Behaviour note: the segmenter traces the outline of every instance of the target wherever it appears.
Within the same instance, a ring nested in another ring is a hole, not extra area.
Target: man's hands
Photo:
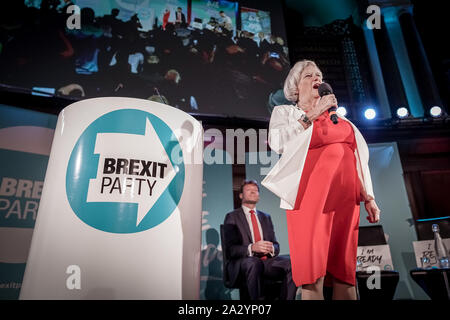
[[[368,217],[365,218],[371,223],[375,223],[379,222],[380,216],[380,210],[377,205],[375,201],[376,200],[374,200],[365,201],[365,204],[366,211],[368,212]]]
[[[252,252],[264,254],[264,255],[272,253],[273,247],[273,242],[261,240],[257,242],[252,244],[251,247]]]

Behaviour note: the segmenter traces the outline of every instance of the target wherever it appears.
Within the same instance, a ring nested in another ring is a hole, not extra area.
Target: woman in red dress
[[[358,174],[355,153],[357,146],[353,124],[341,117],[336,125],[332,123],[328,111],[329,107],[338,106],[336,98],[333,94],[320,98],[317,88],[322,82],[322,73],[313,61],[301,61],[293,67],[285,83],[285,96],[291,101],[296,102],[296,106],[284,106],[283,112],[278,110],[272,114],[271,123],[272,130],[279,123],[291,124],[293,120],[279,119],[280,115],[291,118],[295,117],[301,125],[295,122],[295,130],[283,133],[285,139],[290,135],[295,141],[295,136],[310,134],[309,145],[302,149],[306,154],[301,173],[295,204],[292,210],[286,210],[288,233],[293,279],[297,286],[302,288],[302,300],[323,299],[323,285],[333,285],[333,299],[356,299],[355,283],[360,201],[364,200],[369,222],[378,223],[380,211],[373,197],[362,191]],[[297,108],[301,115],[298,119],[290,108]],[[312,131],[307,129],[313,124]]]
[[[163,15],[163,22],[162,26],[163,30],[165,30],[169,20],[170,15],[170,11],[167,9],[165,9],[165,11]]]

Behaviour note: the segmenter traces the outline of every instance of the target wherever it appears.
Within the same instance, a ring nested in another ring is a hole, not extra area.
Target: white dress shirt
[[[257,211],[256,207],[253,209],[248,208],[244,205],[241,205],[248,223],[251,234],[252,240],[252,242],[248,247],[248,255],[253,257],[253,253],[251,249],[252,243],[254,243],[255,243],[255,238],[253,229],[253,225],[252,223],[250,210],[253,210],[254,210],[259,231],[262,240],[264,239],[263,232],[257,213]],[[274,256],[274,249],[272,244],[272,250],[271,255]]]

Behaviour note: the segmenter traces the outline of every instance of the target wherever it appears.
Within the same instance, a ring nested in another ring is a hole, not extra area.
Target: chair
[[[234,287],[230,281],[227,269],[227,263],[229,259],[228,251],[230,246],[234,243],[242,243],[242,238],[236,226],[232,224],[220,224],[220,233],[222,246],[223,264],[223,278],[224,286],[231,289],[239,289],[240,300],[250,300],[250,298],[246,284],[246,281],[240,275]],[[265,300],[276,300],[281,290],[282,285],[282,281],[278,280],[264,279],[263,290],[265,296]]]
[[[225,287],[232,289],[239,289],[240,297],[243,301],[245,297],[248,301],[248,291],[244,283],[238,280],[237,283],[242,283],[242,285],[234,286],[231,283],[227,270],[227,265],[229,253],[228,252],[229,245],[233,239],[240,237],[240,235],[235,225],[227,224],[220,224],[220,232],[222,248],[223,264],[223,280]]]
[[[387,243],[383,229],[381,225],[377,225],[373,226],[363,226],[359,227],[358,240],[358,246],[384,245],[387,244]]]

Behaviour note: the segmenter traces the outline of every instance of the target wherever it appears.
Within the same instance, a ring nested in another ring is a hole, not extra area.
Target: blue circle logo
[[[134,233],[144,231],[154,227],[166,220],[176,208],[182,195],[185,177],[185,170],[181,147],[176,136],[168,126],[158,117],[145,111],[133,109],[122,109],[105,114],[97,119],[87,127],[78,140],[71,154],[66,174],[66,190],[68,201],[75,214],[88,225],[102,231],[114,233]]]

